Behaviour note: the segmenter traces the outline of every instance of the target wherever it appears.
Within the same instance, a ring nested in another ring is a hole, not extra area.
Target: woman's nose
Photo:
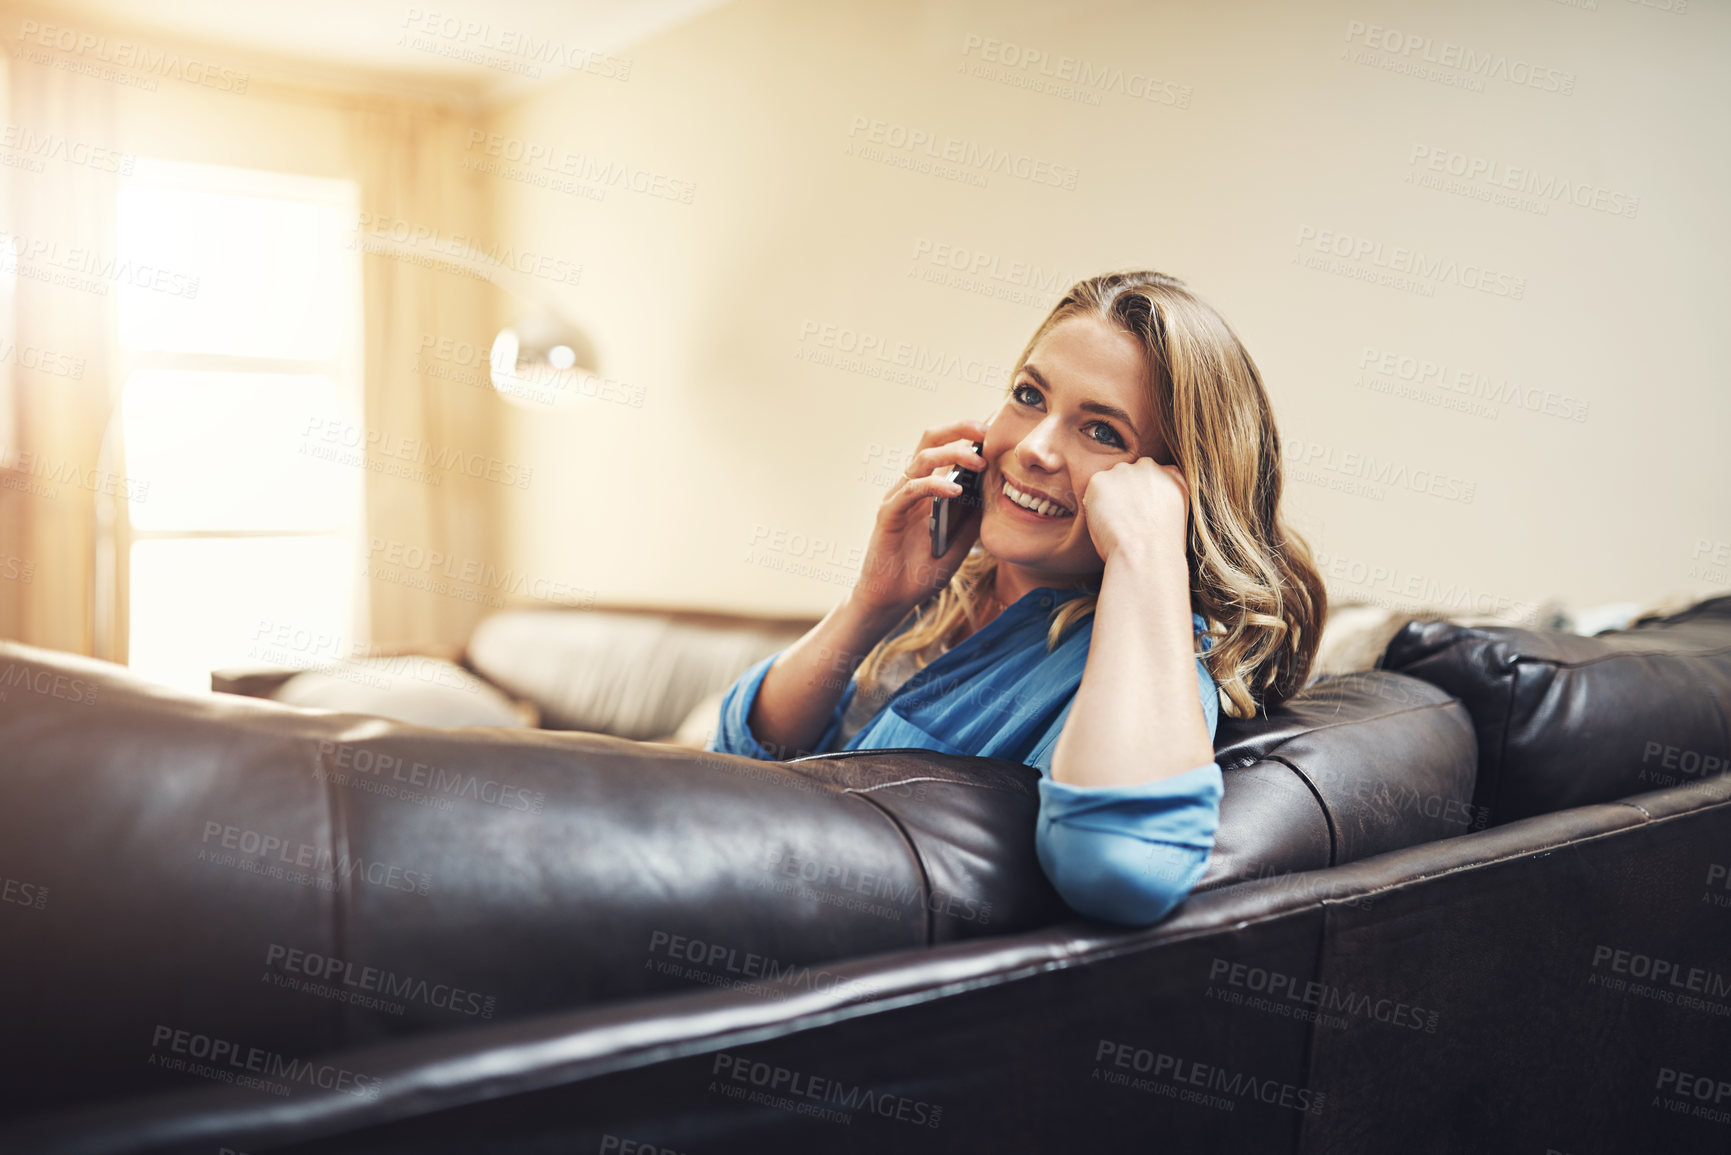
[[[1036,467],[1049,472],[1056,471],[1061,465],[1061,458],[1056,449],[1054,431],[1050,422],[1041,422],[1026,434],[1016,448],[1023,465]]]

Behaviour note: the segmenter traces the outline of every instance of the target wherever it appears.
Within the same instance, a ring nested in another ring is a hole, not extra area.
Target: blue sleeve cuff
[[[1042,777],[1035,847],[1044,872],[1068,905],[1083,915],[1103,921],[1129,925],[1149,925],[1162,919],[1184,898],[1204,873],[1217,828],[1224,781],[1218,763],[1213,762],[1169,778],[1127,786],[1079,787]]]
[[[788,751],[774,752],[760,743],[750,729],[748,720],[762,683],[770,668],[784,651],[778,651],[747,668],[727,691],[721,703],[719,722],[706,750],[745,756],[760,760],[780,760],[806,751]],[[836,732],[857,688],[857,681],[850,681],[812,752],[824,751]]]
[[[778,651],[748,668],[734,683],[723,697],[718,725],[706,749],[710,751],[741,755],[761,760],[775,760],[775,756],[759,743],[751,732],[747,720],[761,684],[769,669],[782,651]]]

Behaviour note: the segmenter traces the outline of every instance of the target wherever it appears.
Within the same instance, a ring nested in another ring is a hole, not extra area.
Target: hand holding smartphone
[[[976,471],[959,465],[952,468],[947,480],[962,486],[962,493],[958,495],[934,498],[929,519],[932,558],[940,557],[947,553],[959,530],[967,519],[983,507],[981,487],[984,470]],[[975,442],[973,448],[976,453],[983,452],[983,442]]]

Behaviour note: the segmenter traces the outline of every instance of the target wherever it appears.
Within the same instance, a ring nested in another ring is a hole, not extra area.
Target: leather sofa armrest
[[[270,699],[283,684],[306,668],[260,663],[254,665],[239,665],[223,667],[212,671],[210,677],[212,692]],[[421,656],[439,659],[468,667],[462,646],[449,643],[397,643],[368,647],[367,657]]]
[[[268,699],[288,680],[302,671],[297,669],[269,666],[235,666],[212,670],[210,677],[212,692]]]
[[[367,648],[367,658],[424,657],[450,662],[490,685],[509,701],[511,709],[524,727],[541,728],[543,724],[542,710],[538,704],[493,681],[472,662],[465,645],[454,643],[397,643],[393,644],[375,644]]]
[[[523,727],[541,728],[543,715],[537,704],[493,683],[471,665],[462,646],[450,643],[405,644],[372,645],[364,657],[374,659],[404,657],[423,657],[451,663],[491,685],[509,702],[510,709]],[[211,672],[211,691],[273,700],[290,679],[307,670],[301,667],[261,666],[236,666],[220,668]]]

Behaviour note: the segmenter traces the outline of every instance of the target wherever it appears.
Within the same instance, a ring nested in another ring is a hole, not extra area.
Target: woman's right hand
[[[932,558],[929,519],[932,499],[960,494],[961,486],[947,480],[948,469],[957,465],[977,471],[985,470],[985,460],[973,450],[973,443],[985,441],[986,423],[975,418],[927,428],[904,475],[888,490],[878,510],[876,522],[852,596],[861,607],[895,620],[948,584],[979,536],[980,516],[971,512],[954,535],[948,551],[941,557]]]

